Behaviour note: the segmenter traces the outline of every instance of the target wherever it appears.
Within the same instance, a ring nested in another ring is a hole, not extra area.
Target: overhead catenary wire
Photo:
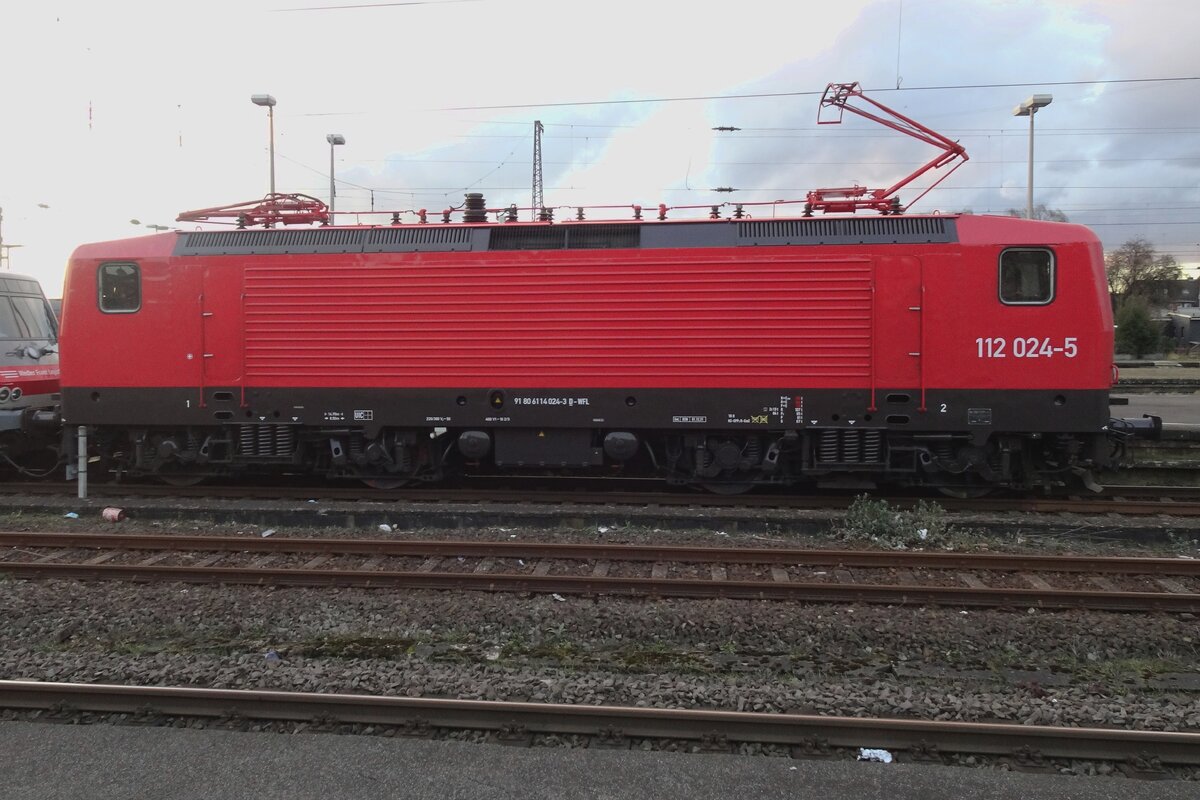
[[[276,150],[276,156],[317,174],[327,178],[330,177],[328,172],[321,170],[296,159],[288,156]],[[364,186],[339,177],[335,179],[336,183],[367,191],[372,191],[372,187]]]
[[[1186,133],[1200,133],[1200,126],[1123,126],[1115,127],[1093,126],[1075,128],[1069,127],[1046,127],[1038,126],[1038,135],[1045,133],[1078,134],[1120,134],[1153,133],[1171,134]],[[1016,130],[997,127],[972,128],[956,127],[944,127],[938,129],[947,134],[963,134],[1014,135],[1027,136],[1027,130],[1023,128]],[[544,122],[544,127],[619,129],[636,130],[640,125],[567,122]],[[533,124],[533,120],[461,119],[454,123],[476,125],[515,126],[526,128]],[[758,131],[813,132],[813,126],[742,126],[739,131]],[[345,112],[307,112],[288,115],[294,117],[312,117],[366,115],[374,113],[366,111],[349,111]],[[852,132],[840,132],[833,130],[818,135],[844,136]],[[892,138],[885,134],[871,134],[875,137]],[[718,141],[730,141],[730,137],[723,137]],[[747,138],[744,133],[739,132],[738,137]],[[546,138],[577,138],[552,136]],[[693,130],[692,125],[681,130]],[[704,126],[704,130],[710,130],[711,126]],[[522,134],[510,134],[514,138]]]
[[[681,102],[784,98],[782,97],[811,97],[824,95],[825,89],[812,90],[662,97],[518,103],[489,105],[451,106],[408,110],[413,113],[559,108],[582,106],[628,105]],[[1013,88],[1058,87],[1065,86],[1127,85],[1189,82],[1200,81],[1200,75],[1117,79],[1073,80],[978,84],[956,84],[869,88],[870,93],[895,92],[943,91]],[[330,112],[308,112],[294,113],[289,116],[345,116],[375,113],[361,110]],[[630,125],[615,125],[576,123],[575,127],[637,127]],[[494,124],[530,124],[527,122],[513,123],[501,121]],[[770,130],[773,128],[744,128],[744,130]],[[572,124],[546,122],[547,126]]]
[[[523,137],[522,142],[518,142],[504,159],[496,165],[497,166],[476,180],[460,189],[464,191],[474,187],[506,165],[508,161],[516,152],[523,142],[530,138],[533,134]],[[455,190],[452,187],[451,191]]]
[[[785,92],[772,92],[644,98],[506,104],[444,107],[430,110],[445,111],[493,110],[579,106],[588,106],[723,100],[764,99],[787,97],[819,96],[824,94],[825,89]],[[870,88],[870,92],[901,92],[982,89],[1104,85],[1200,81],[1200,76],[1171,76],[1169,77],[1019,82],[1007,83],[937,85]]]

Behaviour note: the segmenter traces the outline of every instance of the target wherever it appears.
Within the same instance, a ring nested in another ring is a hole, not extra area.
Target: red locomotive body
[[[125,470],[188,477],[274,465],[389,483],[436,478],[455,468],[567,468],[654,474],[723,491],[855,472],[947,488],[1045,484],[1105,463],[1113,330],[1100,243],[1085,227],[998,217],[944,215],[671,221],[409,225],[183,232],[83,246],[72,257],[65,289],[62,368],[64,419],[94,427],[106,452]]]

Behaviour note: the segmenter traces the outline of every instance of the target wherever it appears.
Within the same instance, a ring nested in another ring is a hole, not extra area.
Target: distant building
[[[1138,287],[1138,294],[1146,298],[1152,309],[1169,312],[1181,309],[1200,307],[1200,279],[1176,279],[1174,280],[1159,280],[1142,282]]]
[[[1178,349],[1192,353],[1200,351],[1200,307],[1187,307],[1168,313],[1168,335],[1174,339]]]

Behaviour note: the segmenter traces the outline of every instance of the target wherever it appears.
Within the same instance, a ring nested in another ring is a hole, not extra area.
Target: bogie
[[[280,425],[240,425],[191,428],[102,429],[96,443],[107,465],[121,476],[155,476],[175,486],[220,476],[305,474],[324,478],[360,480],[370,486],[389,489],[465,475],[499,474],[645,478],[722,494],[735,494],[762,487],[799,487],[807,484],[834,485],[856,476],[881,483],[930,487],[954,496],[978,495],[995,488],[1025,489],[1068,485],[1098,465],[1107,445],[1103,437],[1020,435],[991,436],[980,443],[967,434],[918,436],[881,429],[741,432],[737,431],[679,434],[667,431],[613,431],[604,429],[532,430],[495,435],[475,429],[312,428]]]

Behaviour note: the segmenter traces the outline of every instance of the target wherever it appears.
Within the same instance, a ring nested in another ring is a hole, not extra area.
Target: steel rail
[[[985,571],[1032,571],[1100,574],[1200,576],[1200,558],[1107,557],[945,552],[606,544],[582,544],[506,541],[459,541],[281,537],[271,538],[228,536],[119,534],[56,532],[0,532],[0,547],[278,553],[318,553],[402,557],[445,557],[735,564],[789,565],[885,568],[967,569]]]
[[[0,572],[19,578],[62,578],[86,580],[155,581],[284,586],[464,590],[499,592],[572,594],[662,598],[715,598],[806,602],[866,603],[896,605],[941,605],[983,607],[1035,607],[1045,609],[1079,608],[1114,611],[1200,612],[1200,595],[1195,593],[926,586],[807,582],[710,580],[686,578],[640,578],[636,577],[446,572],[344,570],[295,568],[101,564],[70,564],[0,561]]]
[[[1044,757],[1125,761],[1148,753],[1169,764],[1200,765],[1200,733],[920,720],[916,719],[843,717],[706,710],[577,705],[340,694],[293,693],[280,691],[109,685],[0,680],[0,708],[75,712],[310,722],[315,719],[346,724],[391,725],[407,732],[430,735],[438,728],[487,730],[512,735],[552,734],[592,736],[609,743],[627,742],[630,737],[700,741],[708,743],[755,742],[789,745],[801,750],[807,747],[879,747],[927,754],[931,752],[1009,755],[1029,748]]]
[[[856,499],[853,494],[823,495],[751,494],[731,496],[680,492],[613,490],[582,490],[565,486],[561,490],[476,488],[468,489],[407,489],[385,490],[340,486],[220,486],[179,487],[139,484],[101,484],[90,487],[94,497],[168,497],[202,499],[320,499],[328,501],[356,501],[449,504],[499,503],[503,504],[604,505],[731,508],[729,509],[838,510],[848,507]],[[1200,516],[1200,487],[1113,487],[1116,495],[1171,497],[1175,500],[1147,500],[1113,496],[1049,498],[983,498],[966,500],[944,497],[924,498],[953,511],[997,513],[1007,512],[1147,515]],[[64,484],[0,483],[0,492],[72,497],[76,489]],[[899,507],[910,507],[923,498],[890,495],[879,498]]]

